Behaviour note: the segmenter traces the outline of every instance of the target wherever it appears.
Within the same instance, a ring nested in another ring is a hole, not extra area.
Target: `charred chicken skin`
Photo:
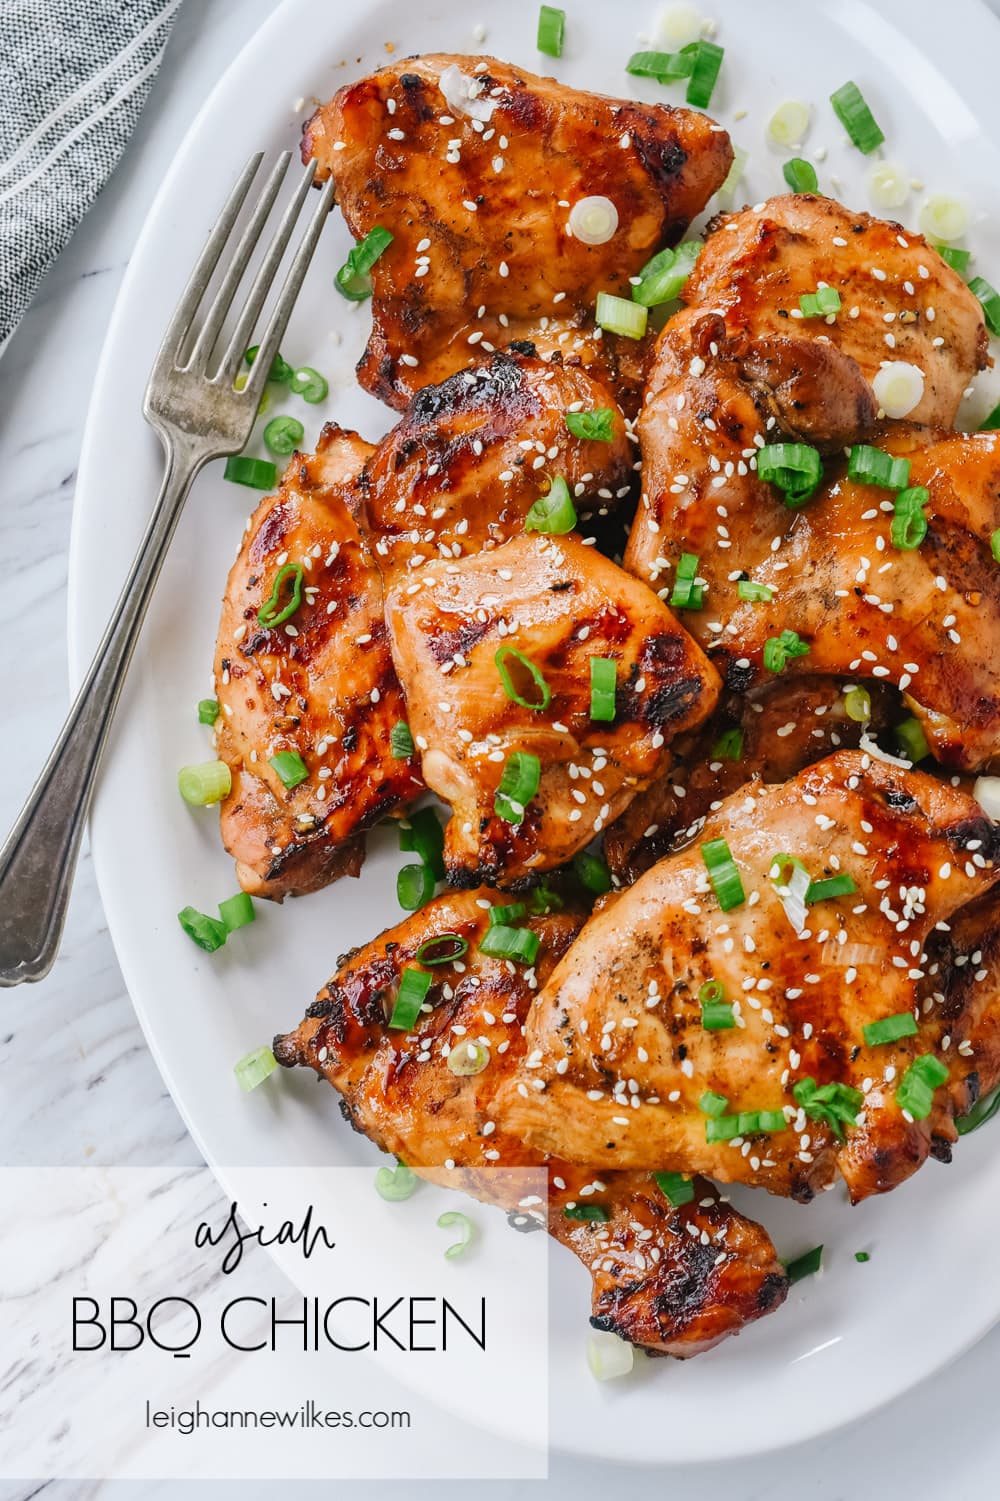
[[[360,472],[357,487],[359,519],[370,539],[377,564],[387,580],[415,569],[429,559],[456,558],[490,549],[523,531],[527,512],[547,489],[554,473],[567,481],[582,521],[615,509],[632,490],[633,457],[624,419],[609,388],[588,371],[516,352],[499,354],[418,393],[397,425],[376,448]],[[579,439],[567,427],[568,412],[609,410],[612,423],[611,442]]]
[[[229,575],[216,651],[215,681],[221,712],[216,723],[217,752],[230,768],[233,787],[221,806],[222,840],[235,859],[241,886],[253,895],[275,898],[312,891],[345,874],[357,874],[364,857],[363,832],[388,813],[409,803],[423,789],[414,762],[390,755],[390,731],[407,713],[386,641],[382,581],[350,508],[353,481],[372,448],[355,435],[327,426],[314,455],[294,455],[275,495],[263,500],[247,526],[239,555]],[[307,776],[288,787],[272,760],[286,752],[300,757]],[[281,615],[298,589],[301,603],[285,621],[267,626],[260,614]]]
[[[311,1066],[339,1091],[348,1120],[382,1148],[439,1180],[525,1216],[541,1212],[509,1200],[510,1182],[496,1168],[546,1166],[549,1184],[548,1232],[576,1254],[593,1276],[592,1324],[657,1353],[685,1357],[699,1353],[781,1304],[788,1281],[766,1232],[723,1202],[709,1185],[697,1179],[694,1199],[674,1209],[649,1172],[601,1172],[541,1158],[511,1134],[493,1103],[499,1084],[514,1073],[524,1052],[523,1030],[534,996],[579,931],[584,915],[567,911],[527,918],[526,926],[539,939],[538,957],[529,969],[481,952],[490,923],[489,907],[505,902],[501,893],[484,888],[440,896],[410,918],[344,959],[295,1032],[274,1040],[279,1063]],[[402,973],[458,943],[469,945],[457,963],[426,967],[433,980],[421,1015],[410,1029],[389,1026]],[[578,1204],[599,1206],[607,1218],[583,1222],[565,1213]]]
[[[909,1067],[939,1044],[939,1031],[924,1022],[924,1005],[933,1013],[937,976],[930,951],[937,928],[991,889],[1000,876],[1000,831],[967,794],[921,773],[887,765],[859,751],[843,751],[780,786],[746,785],[707,820],[698,845],[664,859],[592,918],[541,991],[529,1015],[523,1064],[497,1098],[507,1128],[536,1149],[597,1166],[635,1169],[660,1163],[806,1200],[841,1173],[854,1202],[896,1186],[926,1160],[935,1130],[932,1116],[907,1110]],[[910,1014],[917,1029],[892,1041],[870,1042],[865,1027]],[[724,880],[725,909],[709,877],[713,859],[733,862]],[[707,1027],[705,1006],[724,1007]]]
[[[638,394],[646,345],[599,332],[593,322],[598,292],[630,296],[629,280],[662,246],[675,244],[725,178],[734,155],[727,133],[698,112],[612,99],[571,89],[491,58],[438,55],[405,59],[346,86],[316,112],[304,129],[302,156],[318,162],[317,181],[334,176],[338,202],[356,240],[380,225],[394,236],[372,270],[373,331],[357,374],[363,388],[400,410],[420,387],[443,379],[494,349],[528,339],[543,357],[556,353],[610,376],[625,405]],[[617,212],[617,229],[604,244],[587,244],[568,228],[573,205],[592,197],[608,198]]]
[[[411,580],[392,587],[385,603],[393,657],[405,694],[425,782],[453,807],[445,841],[445,863],[453,885],[529,884],[538,873],[569,861],[666,767],[672,736],[701,722],[713,710],[719,681],[709,661],[654,593],[574,537],[527,533],[494,550],[451,563],[428,564]],[[594,717],[593,662],[600,661],[611,678],[603,713]],[[501,780],[529,761],[527,795],[509,792]]]

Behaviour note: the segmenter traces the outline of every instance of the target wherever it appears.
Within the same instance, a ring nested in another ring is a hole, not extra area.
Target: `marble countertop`
[[[8,692],[0,800],[0,825],[10,825],[56,733],[67,705],[65,617],[66,564],[75,473],[95,365],[119,282],[160,179],[202,98],[276,0],[186,0],[146,112],[125,160],[43,287],[0,362],[0,469],[6,499],[0,514],[0,623],[8,643]],[[0,1082],[7,1164],[191,1164],[200,1159],[145,1047],[116,963],[86,849],[78,874],[62,953],[47,981],[5,993]],[[706,1500],[835,1501],[850,1496],[921,1497],[944,1493],[953,1501],[990,1493],[1000,1456],[1000,1432],[980,1420],[1000,1366],[1000,1329],[943,1375],[849,1431],[775,1455],[738,1464],[661,1471],[660,1485],[696,1490]],[[612,1467],[555,1457],[545,1496],[591,1495],[626,1476]],[[48,1496],[158,1496],[168,1487],[126,1488],[98,1483],[44,1487]],[[271,1495],[276,1488],[240,1483],[240,1501]],[[947,1309],[904,1309],[903,1318],[947,1318]],[[441,1486],[407,1485],[407,1494],[437,1496]],[[0,1488],[0,1497],[38,1495],[38,1488]],[[489,1493],[514,1496],[514,1484],[495,1482]],[[373,1482],[363,1489],[389,1497],[390,1485]],[[542,1493],[541,1485],[518,1482],[518,1492]]]

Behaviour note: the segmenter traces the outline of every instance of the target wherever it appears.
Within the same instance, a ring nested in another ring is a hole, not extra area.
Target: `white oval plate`
[[[181,932],[174,915],[187,902],[209,911],[236,886],[212,815],[189,811],[176,794],[176,768],[207,754],[194,706],[208,692],[219,596],[255,495],[225,481],[217,465],[196,484],[167,563],[133,667],[93,814],[93,848],[109,926],[133,1001],[164,1079],[210,1164],[354,1163],[374,1160],[371,1148],[342,1125],[334,1096],[306,1073],[285,1075],[247,1097],[232,1082],[232,1062],[296,1021],[343,951],[395,920],[396,840],[377,834],[362,877],[279,909],[260,904],[257,924],[215,956],[201,955]],[[589,1279],[569,1257],[558,1256],[552,1327],[553,1440],[562,1449],[634,1462],[658,1463],[731,1458],[799,1441],[873,1410],[955,1356],[1000,1317],[994,1248],[1000,1227],[1000,1173],[994,1130],[963,1142],[951,1169],[932,1164],[896,1194],[851,1211],[838,1190],[810,1209],[745,1194],[785,1254],[825,1243],[824,1272],[794,1288],[784,1310],[690,1365],[657,1362],[614,1386],[598,1386],[585,1368]],[[478,15],[462,0],[335,5],[288,0],[234,61],[196,120],[161,189],[125,278],[96,379],[78,485],[70,571],[70,652],[76,681],[95,645],[144,523],[161,472],[158,444],[140,417],[141,395],[160,336],[211,221],[250,149],[294,146],[309,105],[396,52],[486,51],[606,93],[679,100],[678,94],[626,76],[623,63],[655,19],[645,0],[571,0],[565,56],[554,63],[535,54],[535,3],[481,8],[489,30],[482,45],[472,37]],[[860,209],[868,206],[868,162],[846,144],[826,99],[849,76],[860,84],[889,140],[883,153],[932,190],[961,191],[972,207],[972,235],[984,273],[1000,276],[1000,154],[989,138],[1000,123],[994,64],[1000,31],[978,0],[952,0],[946,11],[901,0],[823,0],[795,7],[784,0],[712,0],[726,59],[713,110],[751,155],[740,197],[752,201],[782,189],[781,158],[764,143],[765,122],[780,99],[799,96],[815,105],[805,154],[826,146],[820,183]],[[353,365],[365,340],[369,312],[339,299],[331,282],[350,242],[336,214],[326,231],[284,344],[286,355],[330,374],[332,395],[323,409],[294,405],[312,442],[327,415],[377,438],[391,415],[353,385]],[[979,414],[997,399],[984,377],[972,404]],[[915,191],[898,216],[912,222],[925,194]]]

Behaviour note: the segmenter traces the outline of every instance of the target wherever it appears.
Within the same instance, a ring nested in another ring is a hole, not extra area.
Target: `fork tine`
[[[267,180],[210,307],[202,322],[196,341],[184,368],[188,370],[202,371],[206,366],[225,318],[258,240],[279,192],[292,156],[291,151],[284,151],[279,157]]]
[[[316,167],[315,161],[310,161],[302,175],[275,233],[254,279],[234,332],[216,373],[211,379],[213,384],[232,384],[239,370],[241,361],[298,219],[303,202],[311,186]],[[262,365],[265,375],[270,366],[270,358],[262,361],[259,356],[254,366]],[[253,384],[252,377],[247,387]]]
[[[166,367],[173,367],[179,360],[183,345],[200,302],[243,206],[253,180],[265,154],[258,151],[249,158],[208,238],[169,323],[152,369],[150,387]]]
[[[317,203],[285,278],[275,307],[259,341],[259,352],[254,364],[254,372],[260,369],[256,386],[248,391],[251,400],[259,400],[270,367],[286,328],[320,235],[329,215],[329,209],[334,197],[335,185],[332,177],[324,184]]]

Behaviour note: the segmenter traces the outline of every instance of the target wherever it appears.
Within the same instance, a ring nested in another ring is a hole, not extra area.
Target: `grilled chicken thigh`
[[[445,842],[445,863],[453,885],[530,884],[533,875],[566,862],[614,819],[634,795],[664,770],[672,736],[701,722],[714,708],[719,684],[712,666],[656,595],[576,538],[525,533],[492,551],[451,563],[428,564],[411,580],[394,585],[385,607],[393,657],[408,703],[409,719],[427,785],[453,806]],[[592,675],[604,669],[612,676],[605,718],[593,718]],[[520,795],[500,783],[520,765],[531,785]]]
[[[283,1065],[310,1065],[342,1094],[344,1112],[357,1130],[428,1175],[527,1217],[544,1213],[509,1198],[513,1185],[495,1169],[543,1165],[543,1160],[511,1135],[493,1104],[499,1082],[511,1075],[523,1053],[523,1027],[536,989],[567,949],[584,918],[568,911],[528,918],[526,925],[541,941],[537,959],[529,969],[483,953],[480,945],[490,926],[489,908],[505,901],[502,895],[483,887],[476,892],[449,893],[342,961],[296,1031],[274,1041],[275,1054]],[[696,1198],[674,1210],[649,1173],[594,1173],[586,1168],[549,1162],[548,1231],[576,1254],[593,1276],[592,1323],[655,1352],[690,1357],[781,1304],[788,1283],[765,1231],[721,1201],[709,1184],[695,1182]],[[403,971],[421,967],[419,956],[445,952],[456,938],[469,946],[459,961],[426,968],[433,981],[420,1019],[408,1030],[388,1027]],[[577,1204],[601,1207],[607,1219],[587,1222],[567,1217],[566,1210]]]
[[[309,892],[345,874],[358,874],[364,855],[362,833],[390,811],[406,805],[423,789],[414,761],[390,756],[390,730],[406,713],[385,637],[382,581],[350,508],[352,483],[372,448],[353,434],[326,427],[314,455],[293,455],[276,494],[263,500],[249,523],[228,581],[216,650],[215,681],[221,712],[216,724],[218,754],[231,768],[232,790],[221,806],[222,840],[236,861],[240,883],[251,895],[277,898]],[[284,622],[267,627],[258,616],[276,590],[279,616],[298,588],[301,604]],[[306,777],[289,788],[278,772],[286,763],[271,760],[284,752],[300,756]]]
[[[854,1201],[892,1187],[916,1170],[931,1149],[932,1121],[904,1109],[915,1080],[901,1088],[910,1065],[938,1042],[933,1029],[887,1043],[867,1043],[864,1026],[921,1011],[936,981],[929,946],[937,926],[990,889],[1000,876],[1000,832],[968,795],[918,772],[907,772],[855,751],[844,750],[775,788],[752,783],[727,799],[705,826],[699,845],[665,858],[593,917],[544,987],[528,1016],[525,1061],[497,1098],[506,1127],[533,1147],[601,1168],[670,1166],[807,1200],[841,1172]],[[797,859],[813,884],[850,876],[853,891],[797,893]],[[735,861],[722,886],[726,910],[709,881],[708,856]]]
[[[582,519],[614,509],[631,490],[633,457],[624,420],[609,388],[588,371],[520,353],[500,354],[417,393],[398,424],[377,447],[362,469],[357,486],[360,522],[371,539],[376,561],[386,578],[415,569],[428,559],[457,557],[490,549],[523,531],[526,514],[558,473],[567,481]],[[611,442],[575,438],[566,425],[568,412],[609,410],[613,433]]]
[[[762,381],[776,391],[785,429],[819,444],[843,442],[824,407],[825,359],[832,359],[834,376],[843,364],[853,364],[868,388],[884,362],[902,361],[917,366],[925,378],[922,400],[907,414],[910,422],[950,428],[969,379],[988,363],[988,341],[981,307],[962,279],[921,236],[895,223],[850,210],[827,197],[789,194],[711,221],[709,238],[683,291],[687,305],[721,312],[728,336],[739,338],[754,355]],[[841,311],[829,317],[803,318],[799,298],[825,286],[840,294]],[[815,378],[815,400],[786,399],[781,379],[798,379],[800,361],[806,362],[806,380]]]
[[[630,296],[629,280],[660,247],[674,243],[727,176],[733,153],[727,134],[699,112],[585,94],[490,58],[436,55],[401,60],[342,88],[304,127],[303,158],[318,160],[317,182],[332,174],[348,226],[358,241],[379,225],[394,238],[373,268],[373,331],[357,375],[365,389],[400,410],[419,387],[442,380],[494,348],[529,339],[544,358],[555,352],[607,373],[621,391],[638,389],[646,346],[596,330],[592,319],[599,291]],[[616,232],[603,245],[586,244],[567,227],[574,204],[590,196],[610,198],[619,216]]]

